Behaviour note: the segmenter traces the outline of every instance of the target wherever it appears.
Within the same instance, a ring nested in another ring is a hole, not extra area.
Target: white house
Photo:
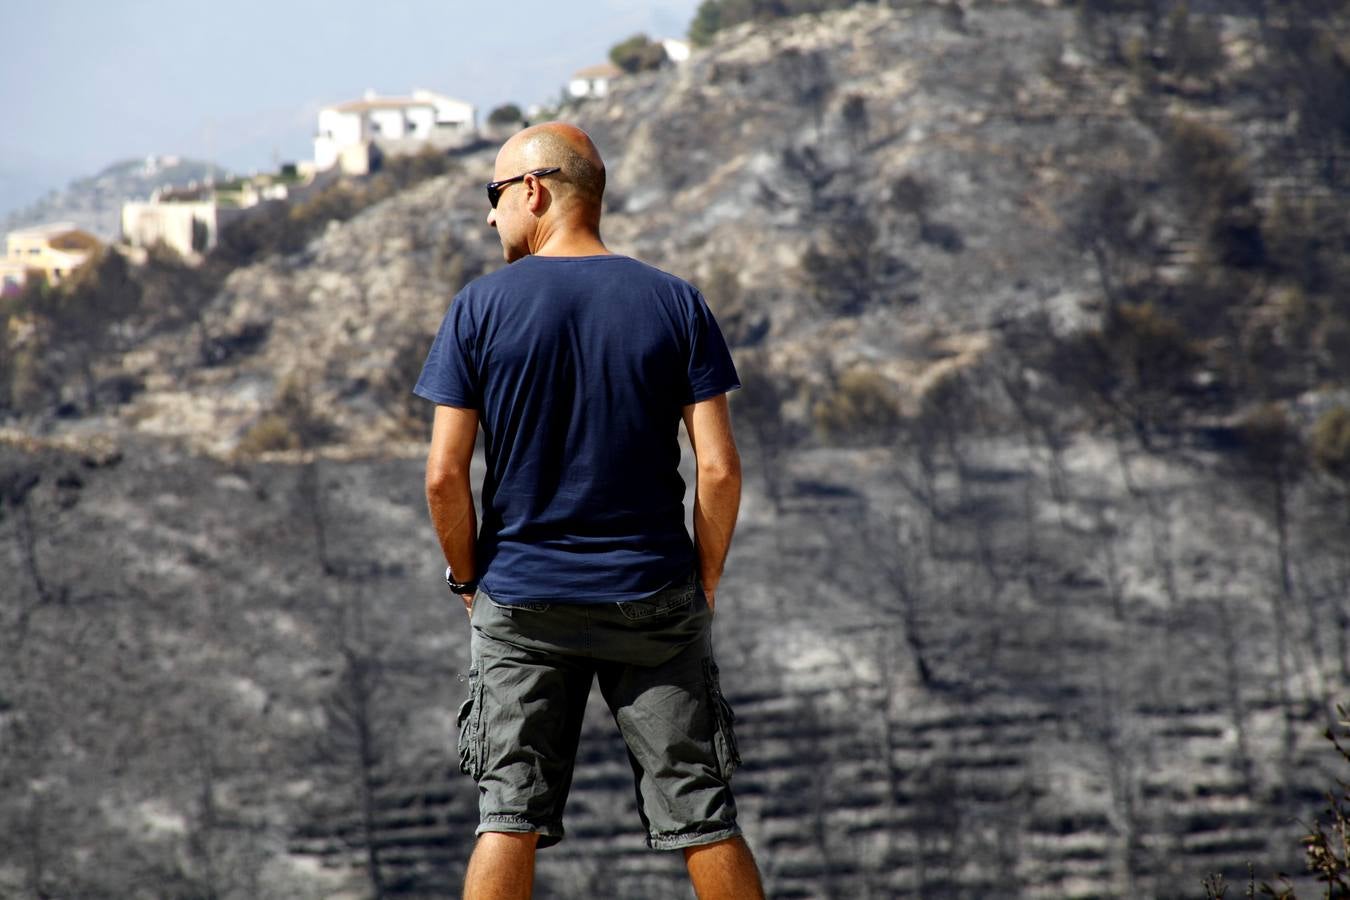
[[[579,99],[588,98],[602,98],[608,95],[610,82],[624,74],[623,70],[611,63],[602,63],[578,70],[571,76],[566,90],[570,97]]]
[[[316,169],[324,170],[340,164],[344,171],[361,172],[368,168],[369,148],[372,144],[383,154],[414,153],[428,146],[445,149],[466,145],[476,137],[476,110],[471,104],[418,88],[408,97],[380,97],[373,91],[367,91],[362,99],[342,103],[321,109],[318,119],[318,131],[314,140],[314,156]]]

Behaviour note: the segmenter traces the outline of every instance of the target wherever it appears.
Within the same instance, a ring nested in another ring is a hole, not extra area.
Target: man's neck
[[[540,229],[530,247],[530,255],[552,257],[578,257],[604,255],[610,255],[597,230],[569,223],[561,227]]]

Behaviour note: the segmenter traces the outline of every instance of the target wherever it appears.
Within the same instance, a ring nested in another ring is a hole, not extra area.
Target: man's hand
[[[700,578],[711,611],[715,605],[715,594],[732,538],[738,512],[741,486],[741,466],[731,427],[727,398],[724,394],[684,407],[683,418],[696,461],[696,482],[693,514],[694,540]]]
[[[460,597],[465,607],[467,614],[471,617],[475,594],[461,594]]]

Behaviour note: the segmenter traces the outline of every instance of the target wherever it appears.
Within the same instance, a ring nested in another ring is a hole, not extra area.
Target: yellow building
[[[22,287],[28,278],[36,271],[53,286],[58,284],[100,247],[99,239],[69,222],[62,222],[31,227],[10,232],[7,236],[7,253],[0,263],[0,294],[5,294]]]

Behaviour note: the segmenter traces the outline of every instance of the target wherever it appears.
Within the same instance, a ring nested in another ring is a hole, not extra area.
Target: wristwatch
[[[445,581],[451,591],[458,595],[471,595],[475,594],[478,588],[478,580],[476,579],[464,582],[459,582],[455,580],[451,570],[451,567],[447,566],[444,575]]]

